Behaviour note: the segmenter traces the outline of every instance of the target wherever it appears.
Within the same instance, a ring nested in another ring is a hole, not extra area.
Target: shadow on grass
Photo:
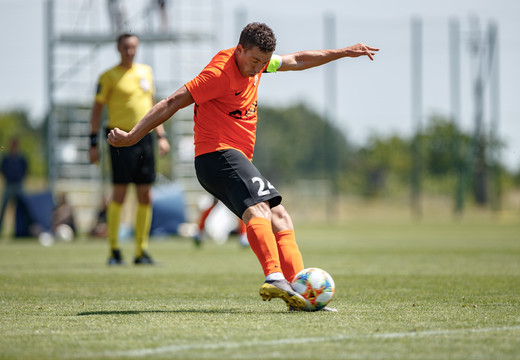
[[[234,309],[180,309],[178,310],[131,310],[95,311],[81,312],[77,313],[77,316],[83,316],[106,315],[135,315],[151,313],[198,313],[205,314],[203,313],[212,314],[242,314],[251,313],[251,311],[246,311]]]

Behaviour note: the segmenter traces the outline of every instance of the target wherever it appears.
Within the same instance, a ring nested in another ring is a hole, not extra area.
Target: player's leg
[[[284,275],[287,280],[292,283],[294,276],[304,269],[303,259],[296,242],[294,229],[292,220],[285,208],[281,204],[271,209],[273,230],[277,243],[281,266]],[[326,305],[321,311],[333,312],[337,312],[337,310]],[[289,310],[299,310],[292,306],[289,306]]]
[[[123,262],[119,247],[118,238],[119,229],[122,209],[127,190],[127,184],[113,184],[113,189],[112,198],[108,206],[107,213],[107,235],[109,243],[111,255],[108,261],[109,265],[121,265]]]
[[[272,231],[271,216],[271,210],[268,202],[262,202],[246,209],[242,217],[243,220],[246,225],[246,230],[251,248],[257,257],[262,267],[265,276],[275,273],[282,273],[275,236]]]
[[[152,217],[151,196],[151,184],[140,184],[136,185],[138,205],[137,206],[135,224],[135,231],[136,251],[134,263],[139,264],[153,264],[153,261],[146,251],[148,248],[148,243]]]
[[[271,221],[272,215],[270,206],[268,202],[263,202],[247,208],[243,216],[244,223],[246,223],[247,234],[250,246],[257,257],[263,269],[265,277],[265,281],[259,292],[263,300],[270,300],[273,298],[280,298],[286,302],[288,306],[298,309],[305,305],[305,301],[301,295],[294,291],[291,285],[284,276],[281,264],[276,237],[273,233],[273,226]]]
[[[132,147],[116,148],[109,145],[112,174],[112,182],[113,186],[112,197],[107,209],[107,234],[111,251],[111,255],[108,261],[109,265],[122,265],[123,262],[118,242],[118,236],[121,218],[121,214],[127,191],[128,185],[132,180],[132,175],[131,171],[135,156],[132,151]]]
[[[195,160],[196,173],[200,183],[206,190],[223,202],[226,206],[246,223],[247,235],[251,248],[257,257],[267,279],[260,290],[260,294],[265,301],[275,297],[281,298],[290,306],[301,309],[305,304],[303,297],[295,292],[282,274],[276,241],[272,228],[270,208],[277,205],[281,202],[281,197],[277,190],[264,178],[256,168],[241,152],[234,150],[225,150],[199,156]]]
[[[133,155],[131,159],[132,163],[132,173],[131,171],[132,180],[136,185],[138,203],[137,207],[135,225],[135,255],[134,264],[142,264],[153,265],[154,261],[147,252],[152,216],[152,204],[151,189],[152,185],[155,180],[155,163],[153,135],[149,133],[136,144],[132,146]]]
[[[8,184],[5,184],[6,188],[4,190],[2,197],[2,201],[0,213],[0,235],[1,233],[1,232],[3,220],[5,213],[9,200],[9,195]]]
[[[292,220],[285,208],[281,204],[271,209],[272,213],[272,228],[276,239],[282,272],[287,280],[291,282],[297,273],[304,269],[303,259],[296,242],[294,229]]]
[[[211,206],[202,212],[198,223],[198,231],[196,235],[193,237],[195,246],[199,247],[202,244],[204,235],[205,224],[207,219],[212,211],[218,203],[218,199],[214,197]]]

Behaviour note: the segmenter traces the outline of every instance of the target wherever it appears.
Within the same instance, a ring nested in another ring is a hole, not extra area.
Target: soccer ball
[[[335,291],[335,285],[331,276],[324,270],[317,268],[308,268],[299,272],[294,278],[292,283],[293,289],[305,298],[306,304],[302,310],[307,311],[317,311],[325,307],[331,300]]]

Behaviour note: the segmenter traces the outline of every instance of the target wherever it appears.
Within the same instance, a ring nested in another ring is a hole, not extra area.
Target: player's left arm
[[[338,59],[346,57],[353,57],[368,56],[370,60],[374,59],[375,52],[379,51],[379,49],[360,43],[355,45],[339,49],[309,50],[281,56],[281,64],[277,71],[297,71],[319,66]]]

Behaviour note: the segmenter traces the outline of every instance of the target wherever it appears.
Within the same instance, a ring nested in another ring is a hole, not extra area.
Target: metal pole
[[[500,152],[499,135],[500,109],[499,62],[498,33],[498,27],[496,23],[492,22],[489,26],[488,32],[489,54],[489,78],[490,100],[490,153],[493,181],[491,195],[492,207],[495,211],[500,210],[501,204],[500,198],[501,194],[500,177]]]
[[[412,57],[411,61],[412,67],[411,87],[412,91],[411,103],[412,119],[414,130],[412,145],[412,163],[411,186],[411,200],[412,216],[420,218],[422,215],[422,207],[420,199],[421,187],[422,159],[421,143],[422,123],[422,20],[419,18],[412,18],[411,27],[411,51]]]
[[[329,191],[329,197],[326,215],[328,219],[332,219],[338,215],[339,209],[339,188],[340,166],[340,156],[337,146],[336,138],[330,132],[334,131],[334,127],[340,128],[336,118],[337,101],[337,67],[336,62],[330,62],[324,68],[324,92],[325,96],[324,103],[324,108],[325,120],[327,123],[323,141],[324,149],[325,177],[330,178],[332,187]],[[326,49],[331,49],[336,48],[336,18],[334,14],[324,14],[324,45]],[[329,154],[325,145],[328,141],[329,145],[328,149],[333,148],[334,150]]]
[[[332,124],[336,124],[337,120],[336,118],[337,108],[337,62],[331,62],[324,67],[325,75],[325,87],[324,91],[325,95],[325,111],[326,119]],[[324,32],[325,38],[324,40],[325,48],[332,49],[336,47],[336,18],[334,14],[326,14],[324,17]]]
[[[47,0],[45,7],[45,17],[44,22],[46,25],[46,70],[47,111],[47,156],[49,189],[53,192],[55,186],[56,176],[56,168],[54,140],[55,138],[55,116],[54,81],[54,45],[55,45],[53,28],[54,20],[54,0]]]
[[[329,124],[328,131],[334,131],[334,128],[339,129],[339,125],[337,115],[337,63],[333,61],[327,64],[324,68],[324,92],[325,96],[324,103],[324,113],[325,121]],[[336,196],[339,190],[340,155],[336,146],[336,141],[328,133],[323,142],[333,141],[332,147],[335,149],[332,154],[325,154],[326,157],[333,157],[328,160],[330,165],[326,170],[332,178],[332,194]],[[336,48],[336,18],[334,14],[324,14],[324,45],[326,49],[332,49]]]
[[[481,205],[487,203],[486,179],[485,142],[483,130],[484,104],[484,48],[481,35],[479,22],[477,18],[472,18],[470,22],[471,26],[471,39],[470,48],[472,52],[472,58],[475,65],[473,68],[474,76],[473,92],[475,113],[474,114],[475,127],[474,132],[472,161],[474,186],[473,189],[476,202]]]
[[[460,25],[458,19],[451,19],[449,23],[450,64],[450,96],[451,118],[455,133],[455,137],[453,145],[453,153],[456,160],[456,169],[457,179],[455,191],[455,204],[454,209],[456,214],[461,214],[464,207],[464,164],[461,146],[461,138],[462,134],[460,124],[461,120],[460,99]]]

